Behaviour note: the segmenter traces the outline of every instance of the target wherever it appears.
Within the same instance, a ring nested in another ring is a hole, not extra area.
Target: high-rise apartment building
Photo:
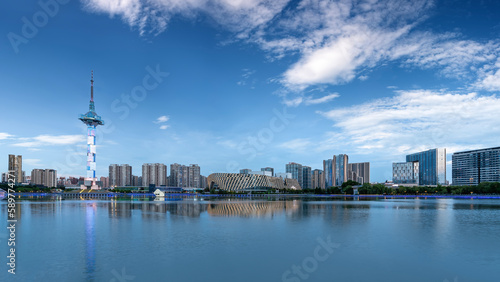
[[[52,169],[33,169],[31,173],[31,184],[34,185],[41,185],[49,188],[56,187],[57,187],[57,171]]]
[[[303,166],[302,169],[303,177],[303,184],[302,189],[312,189],[312,174],[311,167],[307,166]]]
[[[100,177],[100,181],[102,185],[102,188],[109,188],[109,178],[107,177],[102,177],[104,176]]]
[[[121,186],[120,183],[121,175],[120,166],[117,164],[111,164],[109,167],[109,187],[114,187]]]
[[[207,177],[205,176],[200,175],[200,187],[198,188],[203,188],[204,190],[207,186]]]
[[[325,187],[324,174],[322,170],[318,169],[314,169],[312,172],[312,189],[318,188],[325,189]]]
[[[348,163],[348,176],[349,180],[355,181],[361,184],[368,183],[370,183],[370,163],[368,162],[364,162],[360,163]]]
[[[291,173],[292,177],[292,179],[296,179],[301,187],[303,187],[303,172],[302,165],[297,163],[291,162],[288,164],[286,164],[286,171],[287,173]]]
[[[120,186],[132,186],[132,168],[130,165],[126,164],[122,165],[121,166],[122,172],[121,177],[121,181],[120,181],[122,185]]]
[[[164,164],[157,163],[153,164],[148,163],[150,164],[143,164],[142,169],[142,186],[147,187],[151,184],[153,184],[156,186],[166,186],[167,184],[167,166]]]
[[[182,187],[179,185],[182,181],[182,165],[175,163],[174,164],[170,164],[169,186],[174,187]]]
[[[9,173],[14,175],[15,179],[15,183],[23,183],[24,181],[23,177],[22,164],[22,157],[23,156],[19,155],[18,156],[9,154],[9,158],[8,167]]]
[[[189,180],[188,185],[187,187],[194,188],[200,188],[201,184],[200,179],[200,167],[196,164],[190,164],[188,168],[189,168],[188,172],[189,176]]]
[[[340,155],[335,155],[333,156],[332,167],[332,179],[334,183],[335,184],[333,185],[338,187],[348,180],[348,156],[345,154],[338,154]]]
[[[452,155],[452,185],[476,185],[482,182],[500,182],[500,147],[493,147],[495,148],[490,148],[466,151],[461,152],[457,152]]]
[[[133,182],[132,173],[132,168],[130,165],[126,164],[121,165],[113,164],[109,166],[109,183],[110,187],[131,186],[132,186],[132,180]]]
[[[170,165],[171,169],[170,168],[169,186],[176,187],[198,188],[202,188],[202,185],[200,171],[200,167],[196,164],[192,164],[188,166],[175,163]]]
[[[139,177],[134,175],[132,175],[132,186],[142,186],[142,183],[139,182]]]
[[[446,185],[446,148],[438,148],[412,154],[406,156],[406,162],[419,162],[419,185]]]
[[[330,187],[334,186],[333,177],[333,159],[323,160],[323,176],[325,183],[326,184],[324,184],[326,188],[330,188]]]

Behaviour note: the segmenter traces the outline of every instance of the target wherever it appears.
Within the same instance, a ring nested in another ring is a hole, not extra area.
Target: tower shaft
[[[95,140],[96,138],[95,134],[96,130],[96,126],[91,124],[87,126],[87,164],[86,179],[86,186],[92,186],[96,185],[97,178],[96,177],[96,144]]]

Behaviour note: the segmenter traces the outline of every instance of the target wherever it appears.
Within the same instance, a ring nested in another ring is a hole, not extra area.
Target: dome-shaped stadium
[[[227,191],[239,192],[248,191],[266,191],[272,189],[283,189],[302,190],[297,180],[288,178],[274,177],[265,175],[232,173],[213,173],[208,176],[207,180],[207,184],[210,189],[219,189]]]

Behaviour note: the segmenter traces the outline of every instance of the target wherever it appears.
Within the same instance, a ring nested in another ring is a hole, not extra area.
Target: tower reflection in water
[[[86,236],[86,243],[85,245],[86,249],[85,254],[86,252],[86,267],[87,281],[93,281],[96,269],[95,264],[96,266],[95,249],[95,224],[94,219],[96,211],[96,203],[86,203],[86,222],[85,226]]]

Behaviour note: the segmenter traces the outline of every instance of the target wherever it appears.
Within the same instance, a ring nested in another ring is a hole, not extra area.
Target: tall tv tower
[[[93,70],[91,73],[91,97],[89,105],[89,111],[85,114],[80,115],[79,121],[80,120],[87,125],[87,158],[86,177],[81,189],[101,189],[97,184],[97,180],[95,172],[96,168],[96,147],[95,142],[96,138],[95,135],[97,125],[103,125],[104,123],[100,116],[96,115],[95,108],[93,97]]]

